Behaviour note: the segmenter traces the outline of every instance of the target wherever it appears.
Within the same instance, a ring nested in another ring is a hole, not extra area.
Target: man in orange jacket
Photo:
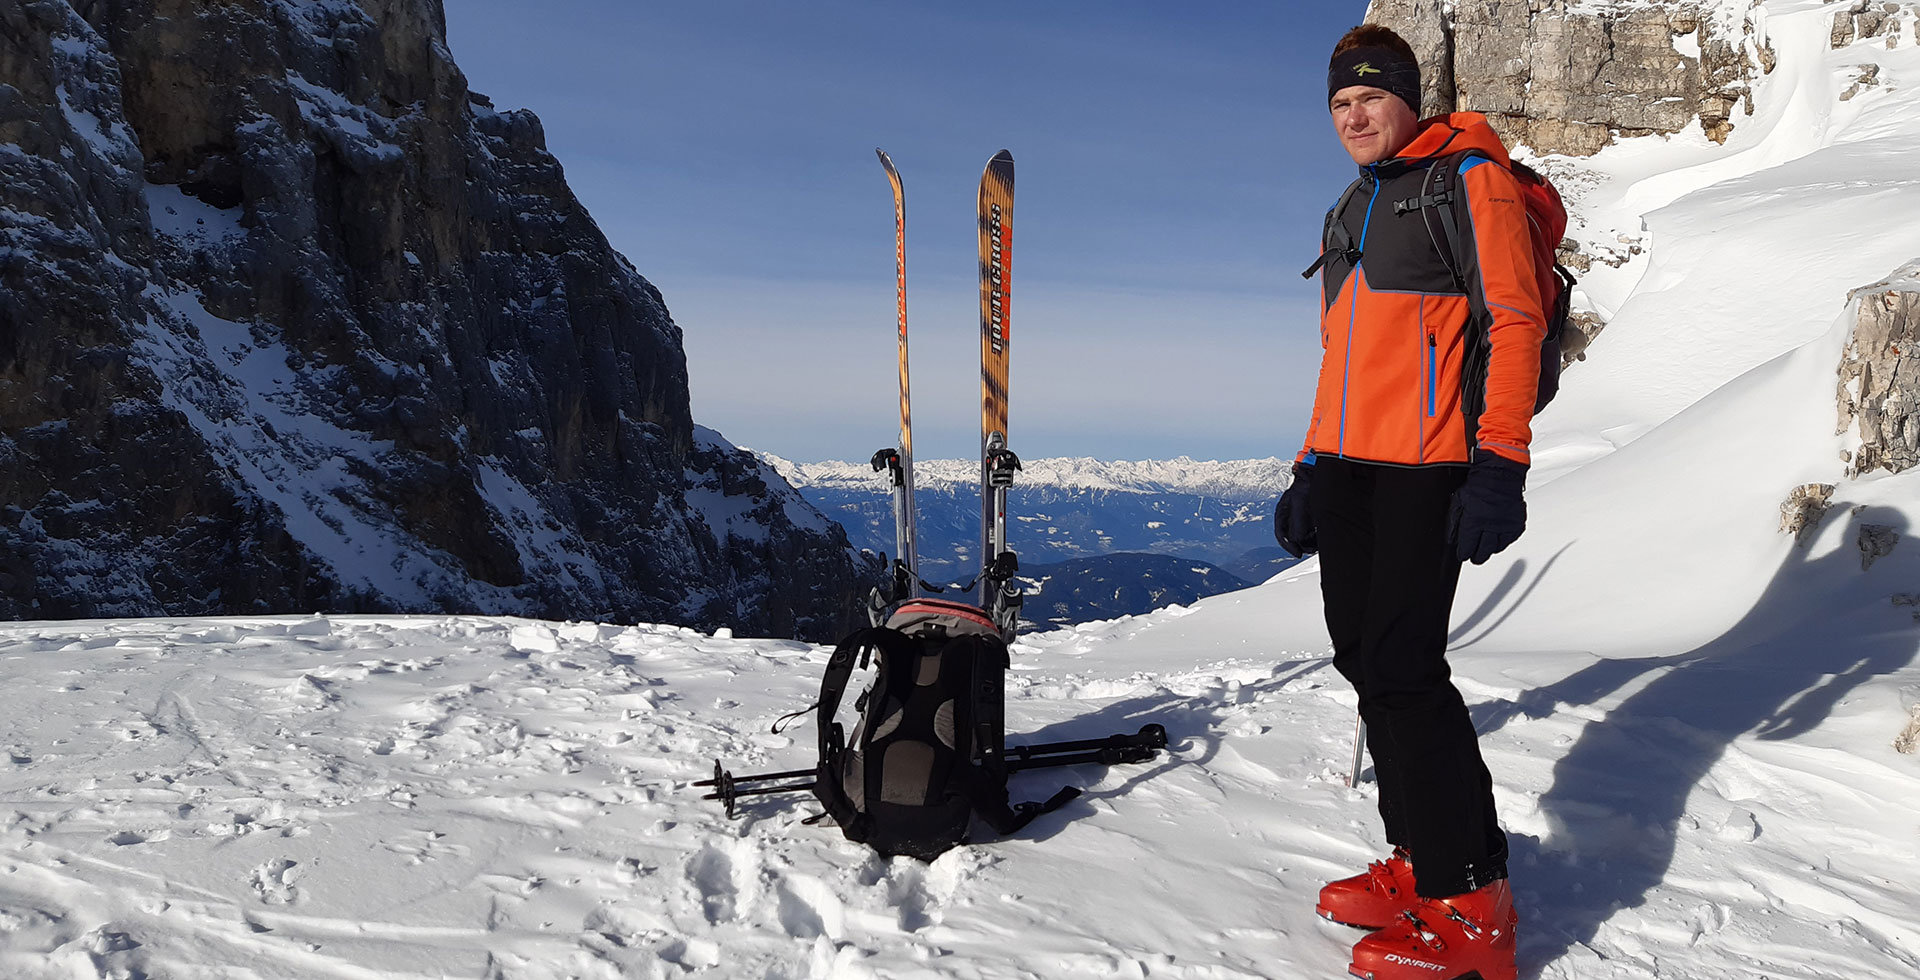
[[[1316,911],[1330,920],[1377,930],[1355,945],[1351,973],[1370,980],[1515,978],[1513,903],[1507,879],[1507,848],[1474,728],[1445,661],[1449,617],[1462,561],[1483,562],[1517,538],[1525,526],[1524,486],[1545,325],[1524,206],[1503,145],[1481,114],[1458,113],[1419,120],[1420,68],[1408,43],[1385,27],[1366,24],[1341,38],[1329,66],[1329,108],[1341,143],[1361,169],[1360,178],[1327,216],[1321,259],[1323,355],[1311,422],[1292,483],[1276,511],[1276,536],[1291,553],[1320,553],[1324,607],[1338,670],[1356,687],[1379,787],[1379,808],[1393,854],[1361,874],[1326,885]],[[1449,247],[1438,208],[1452,208],[1459,239]]]

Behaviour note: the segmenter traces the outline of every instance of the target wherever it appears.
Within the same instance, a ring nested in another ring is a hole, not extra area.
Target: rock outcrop
[[[469,89],[447,50],[440,0],[28,0],[0,5],[0,611],[12,618],[287,611],[467,611],[676,623],[824,639],[849,624],[872,568],[773,471],[692,423],[681,335],[658,290],[617,254],[569,190],[532,112],[497,110]]]
[[[1859,528],[1856,543],[1862,555],[1861,567],[1863,571],[1869,570],[1874,562],[1891,554],[1899,542],[1901,535],[1898,528],[1888,525],[1862,523]]]
[[[1896,49],[1908,33],[1906,28],[1920,17],[1920,4],[1887,2],[1880,0],[1857,0],[1849,6],[1835,12],[1830,35],[1830,47],[1836,50],[1862,40],[1884,38],[1885,48]]]
[[[1781,505],[1780,531],[1794,536],[1796,546],[1806,546],[1817,531],[1821,520],[1830,508],[1836,485],[1814,483],[1796,487]]]
[[[1920,703],[1909,705],[1909,717],[1908,722],[1901,732],[1896,736],[1892,744],[1896,751],[1910,755],[1920,751]],[[1920,613],[1916,613],[1916,619],[1920,621]]]
[[[1882,282],[1854,291],[1850,298],[1856,321],[1839,369],[1839,433],[1856,430],[1857,445],[1851,450],[1847,475],[1856,476],[1881,469],[1897,473],[1920,464],[1920,260],[1915,260]]]
[[[1719,0],[1626,6],[1585,0],[1373,0],[1366,19],[1389,26],[1406,36],[1422,60],[1427,113],[1470,110],[1485,113],[1508,145],[1524,145],[1541,154],[1591,155],[1619,136],[1677,132],[1698,118],[1709,136],[1722,142],[1732,130],[1735,107],[1749,99],[1750,78],[1771,66],[1771,54],[1753,43],[1743,4]]]

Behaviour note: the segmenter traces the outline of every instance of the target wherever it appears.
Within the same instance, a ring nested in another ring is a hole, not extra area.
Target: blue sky
[[[974,200],[981,168],[997,149],[1011,149],[1018,170],[1013,243],[1011,447],[1026,457],[1238,458],[1292,454],[1304,430],[1318,358],[1315,293],[1296,273],[1314,259],[1321,216],[1353,173],[1325,113],[1324,68],[1333,40],[1364,16],[1364,0],[1294,3],[1041,2],[883,3],[856,0],[670,3],[447,0],[449,44],[470,85],[502,107],[536,111],[571,186],[611,240],[662,292],[686,339],[695,419],[742,444],[797,459],[862,459],[897,440],[892,203],[874,147],[886,148],[906,182],[909,301],[917,456],[970,457],[978,453],[978,311]]]

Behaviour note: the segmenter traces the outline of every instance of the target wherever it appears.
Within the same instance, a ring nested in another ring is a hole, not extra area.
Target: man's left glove
[[[1313,465],[1296,461],[1292,467],[1292,480],[1277,503],[1274,516],[1274,534],[1279,545],[1292,557],[1301,558],[1316,553],[1318,548],[1316,531],[1308,504]]]
[[[1450,524],[1450,538],[1454,542],[1459,560],[1482,564],[1518,539],[1526,527],[1526,509],[1523,493],[1528,466],[1484,450],[1476,450],[1465,482],[1454,494]]]

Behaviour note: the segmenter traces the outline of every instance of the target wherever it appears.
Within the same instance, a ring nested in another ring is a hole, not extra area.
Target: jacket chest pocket
[[[1412,292],[1446,295],[1462,295],[1463,291],[1455,280],[1449,257],[1443,257],[1445,234],[1441,221],[1431,208],[1411,208],[1400,212],[1391,202],[1417,197],[1418,179],[1393,181],[1382,188],[1381,201],[1376,207],[1368,230],[1363,259],[1370,288],[1381,291]]]

